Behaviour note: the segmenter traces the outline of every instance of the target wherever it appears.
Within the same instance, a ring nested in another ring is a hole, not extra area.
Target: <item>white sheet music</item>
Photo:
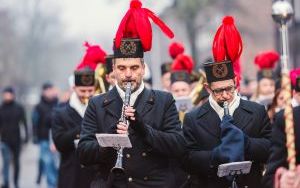
[[[96,134],[96,137],[98,142],[101,147],[117,147],[115,148],[121,147],[128,148],[132,148],[132,146],[129,138],[128,135],[124,134]]]
[[[220,178],[221,177],[232,175],[247,174],[250,172],[250,171],[252,163],[251,161],[243,161],[241,162],[234,162],[222,164],[218,166],[218,170],[217,174]]]
[[[177,111],[186,112],[190,111],[193,107],[193,105],[190,97],[177,97],[176,99],[175,97],[175,102],[176,100],[175,104],[177,108]]]

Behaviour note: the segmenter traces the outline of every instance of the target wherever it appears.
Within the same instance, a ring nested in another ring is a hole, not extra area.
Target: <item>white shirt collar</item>
[[[221,120],[222,120],[222,119],[224,115],[224,109],[220,106],[219,105],[213,98],[211,94],[209,97],[209,103],[211,106],[216,112]],[[240,97],[237,93],[236,91],[234,94],[234,98],[232,102],[230,102],[228,108],[229,106],[229,114],[232,116],[234,112],[238,107],[240,103]]]
[[[72,108],[75,109],[76,112],[82,117],[84,117],[84,114],[86,110],[87,107],[87,103],[86,105],[82,103],[75,92],[73,92],[70,97],[69,103]]]
[[[143,91],[145,87],[144,82],[142,82],[140,86],[135,92],[131,93],[130,100],[130,106],[133,106],[136,100],[140,93],[142,93],[142,91]],[[125,92],[117,85],[119,84],[116,84],[116,88],[123,102],[124,102],[125,96]]]

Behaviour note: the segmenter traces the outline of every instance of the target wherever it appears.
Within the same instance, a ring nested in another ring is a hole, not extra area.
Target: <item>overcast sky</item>
[[[62,22],[63,26],[64,36],[71,39],[71,40],[76,39],[80,41],[88,41],[92,43],[100,44],[107,50],[111,50],[111,44],[118,26],[122,18],[125,14],[129,7],[130,0],[59,0],[55,1],[51,0],[28,0],[20,2],[20,0],[0,0],[0,8],[7,6],[21,13],[23,9],[31,10],[33,3],[39,2],[39,6],[44,14],[51,13],[49,15],[58,14]],[[144,8],[145,6],[157,14],[158,14],[165,8],[171,4],[174,0],[141,0]]]
[[[78,0],[61,0],[56,2],[60,4],[61,8],[63,22],[66,26],[65,29],[67,33],[71,36],[83,37],[81,36],[91,37],[93,40],[95,37],[104,38],[112,38],[116,31],[119,23],[125,13],[128,9],[130,0],[84,0],[86,1]],[[154,11],[158,14],[167,6],[169,6],[172,0],[165,0],[161,1],[155,0],[143,0],[143,5],[148,8]]]

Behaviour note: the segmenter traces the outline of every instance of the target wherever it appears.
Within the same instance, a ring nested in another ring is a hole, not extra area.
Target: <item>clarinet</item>
[[[117,147],[117,159],[115,165],[111,170],[111,172],[117,176],[121,176],[121,175],[125,174],[123,166],[123,161],[122,163],[123,157],[123,147],[119,147],[118,149]],[[128,126],[129,124],[127,119],[125,115],[125,108],[130,105],[131,87],[131,82],[127,82],[126,87],[125,93],[125,97],[123,105],[121,117],[119,121],[124,123]]]
[[[227,101],[226,100],[223,104],[224,112],[224,116],[227,115],[231,115],[229,113],[229,109],[228,105],[229,105]]]

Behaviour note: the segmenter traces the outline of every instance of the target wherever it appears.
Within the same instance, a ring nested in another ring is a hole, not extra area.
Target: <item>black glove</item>
[[[226,163],[232,162],[243,161],[244,159],[244,154],[245,136],[243,132],[240,129],[233,125],[233,118],[230,116],[224,116],[221,122],[221,144],[212,150],[212,164],[216,165]]]
[[[143,136],[145,136],[146,135],[148,130],[142,118],[138,112],[136,110],[135,112],[135,116],[134,114],[135,120],[129,120],[130,124],[129,123],[130,127],[131,128],[135,131],[139,133]]]

